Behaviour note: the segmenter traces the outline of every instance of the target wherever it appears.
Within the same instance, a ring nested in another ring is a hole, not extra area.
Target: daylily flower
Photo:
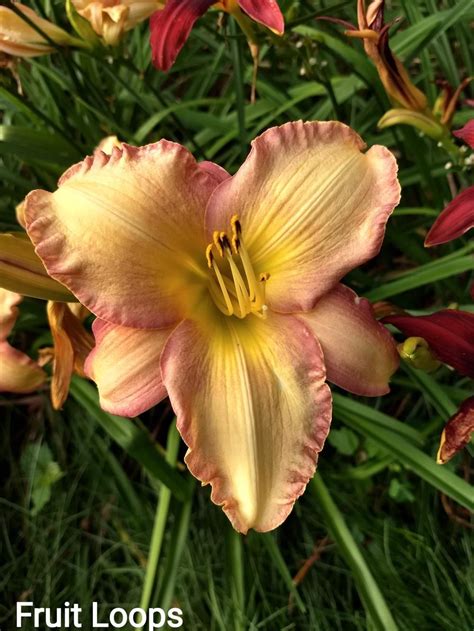
[[[27,355],[11,346],[7,340],[18,316],[18,305],[22,299],[21,295],[0,288],[0,392],[19,393],[29,393],[38,389],[45,381],[47,376],[40,366]]]
[[[173,65],[177,56],[187,40],[196,20],[200,17],[212,6],[217,9],[230,13],[239,23],[250,39],[246,25],[246,16],[259,23],[281,36],[284,31],[284,19],[276,0],[223,0],[219,2],[212,0],[167,0],[164,9],[156,13],[151,17],[150,24],[151,33],[150,40],[152,51],[152,59],[155,66],[160,69],[166,71]]]
[[[474,226],[474,186],[471,186],[460,193],[451,201],[441,213],[432,226],[427,235],[425,241],[425,246],[429,247],[434,246],[448,242],[461,236]]]
[[[471,186],[460,193],[449,203],[436,220],[426,236],[425,242],[425,246],[429,247],[441,244],[446,243],[461,236],[474,226],[474,186]],[[453,132],[453,135],[461,139],[472,148],[474,148],[474,120],[471,120],[462,128]]]
[[[444,464],[449,461],[452,457],[466,446],[470,440],[474,427],[474,397],[470,397],[463,402],[458,410],[450,419],[443,430],[437,455],[437,460],[438,464]]]
[[[2,5],[0,9],[0,51],[12,57],[34,57],[53,52],[57,50],[44,37],[11,9]],[[30,20],[55,43],[61,46],[82,45],[81,41],[73,37],[61,28],[37,15],[32,9],[18,2],[14,2],[15,7]]]
[[[415,316],[407,314],[386,316],[381,320],[385,323],[392,324],[407,336],[414,336],[424,338],[437,359],[449,365],[461,374],[474,378],[474,313],[451,309],[444,309],[429,315]]]
[[[72,0],[73,5],[78,14],[89,22],[94,32],[103,39],[106,44],[113,46],[119,42],[123,34],[151,16],[156,11],[162,7],[164,2],[160,0]]]
[[[141,414],[168,395],[177,417],[177,426],[188,447],[186,462],[192,473],[205,484],[212,484],[212,500],[222,507],[238,531],[273,529],[284,520],[315,470],[317,456],[329,431],[332,398],[325,379],[363,396],[387,393],[389,379],[399,363],[392,336],[374,317],[370,304],[337,282],[351,269],[374,256],[380,249],[386,222],[400,196],[395,158],[385,147],[375,146],[368,150],[357,134],[339,122],[298,122],[272,128],[256,139],[245,163],[233,177],[212,162],[197,163],[184,147],[165,140],[140,148],[125,145],[108,156],[98,152],[64,173],[55,192],[33,191],[26,199],[27,230],[49,273],[66,286],[98,317],[93,326],[97,345],[86,361],[86,373],[97,382],[103,409],[126,417]]]
[[[454,136],[460,139],[465,143],[472,149],[474,149],[474,119],[472,119],[466,123],[463,128],[459,129],[452,132]]]

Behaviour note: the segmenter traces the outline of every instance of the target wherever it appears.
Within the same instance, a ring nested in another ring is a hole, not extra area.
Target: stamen
[[[249,255],[245,247],[242,235],[242,229],[238,215],[233,215],[230,221],[231,229],[231,240],[225,231],[213,231],[212,242],[206,247],[206,259],[209,267],[214,273],[211,278],[210,289],[213,300],[220,311],[226,315],[234,315],[239,318],[244,318],[251,313],[260,318],[266,318],[268,309],[265,303],[265,284],[270,276],[268,273],[260,273],[257,278]],[[214,256],[213,247],[225,261],[226,268],[220,268]]]
[[[221,257],[223,257],[223,250],[222,246],[220,242],[220,234],[218,231],[214,231],[213,234],[213,242]]]
[[[213,268],[215,273],[225,301],[230,316],[233,312],[233,307],[223,279],[220,271],[215,261],[213,261]]]
[[[213,244],[209,244],[206,249],[206,257],[208,265],[208,267],[212,269],[213,256],[212,252]]]

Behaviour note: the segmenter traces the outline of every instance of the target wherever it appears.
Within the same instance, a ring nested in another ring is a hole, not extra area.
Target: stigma
[[[241,225],[238,216],[234,215],[230,222],[230,233],[215,231],[213,235],[213,241],[206,247],[206,258],[210,273],[210,292],[214,302],[220,311],[228,316],[235,316],[242,319],[251,314],[261,318],[266,318],[268,308],[265,302],[265,293],[266,283],[270,276],[266,273],[256,274],[243,240]]]

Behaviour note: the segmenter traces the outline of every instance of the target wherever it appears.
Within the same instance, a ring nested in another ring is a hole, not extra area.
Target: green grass
[[[87,611],[93,599],[103,605],[104,613],[115,606],[136,607],[141,603],[155,515],[159,515],[152,552],[159,555],[155,581],[149,581],[147,598],[153,606],[175,604],[183,609],[186,629],[347,630],[390,629],[386,609],[400,631],[471,630],[473,597],[472,532],[466,507],[473,503],[467,450],[443,468],[433,464],[441,429],[456,406],[472,392],[472,382],[443,367],[430,377],[406,368],[395,375],[391,394],[379,399],[359,399],[337,391],[333,429],[318,466],[331,500],[321,501],[321,487],[310,486],[287,521],[274,534],[240,537],[232,533],[225,517],[209,500],[209,490],[193,483],[183,469],[166,462],[165,447],[173,416],[165,402],[131,425],[98,411],[91,387],[77,381],[62,413],[52,412],[46,392],[28,398],[28,405],[9,395],[0,397],[2,485],[0,492],[0,628],[14,628],[13,613],[16,600],[33,600],[37,606],[59,607],[66,601],[77,602]],[[472,244],[468,237],[426,251],[422,241],[434,219],[456,191],[472,183],[472,170],[445,167],[450,157],[431,140],[404,126],[378,131],[377,122],[390,105],[376,74],[360,43],[344,37],[339,27],[313,19],[316,12],[355,22],[355,2],[281,1],[289,26],[283,39],[261,33],[262,45],[256,103],[250,104],[251,60],[244,39],[227,22],[218,30],[216,12],[201,19],[172,71],[165,75],[150,66],[146,24],[132,31],[111,60],[109,52],[61,52],[18,65],[22,94],[10,73],[0,74],[0,230],[18,229],[13,209],[32,188],[54,189],[58,175],[91,151],[105,135],[114,134],[133,144],[144,144],[165,137],[187,145],[199,159],[211,159],[235,173],[254,136],[268,127],[297,119],[338,119],[353,126],[369,145],[386,144],[398,157],[403,194],[400,206],[390,221],[381,254],[345,279],[355,290],[373,300],[387,300],[419,314],[455,304],[470,305],[468,290],[473,280]],[[433,99],[438,91],[434,79],[448,79],[454,84],[474,72],[468,24],[474,17],[471,2],[423,0],[416,2],[391,2],[386,21],[400,15],[405,18],[393,37],[393,47],[409,65],[414,81]],[[20,466],[27,445],[46,443],[65,475],[52,487],[51,500],[34,516],[30,503],[34,470]],[[49,343],[43,302],[25,300],[12,343],[30,351]],[[38,0],[29,4],[58,22],[64,22],[63,1]],[[296,590],[291,581],[320,542],[326,543]],[[462,125],[472,114],[464,103],[456,113],[454,128]],[[472,85],[464,95],[474,97]]]

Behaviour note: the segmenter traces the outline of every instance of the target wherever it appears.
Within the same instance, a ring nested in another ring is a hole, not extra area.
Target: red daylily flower
[[[284,30],[284,19],[276,0],[223,0],[219,2],[212,0],[168,0],[163,10],[157,12],[151,16],[150,23],[151,33],[150,40],[152,51],[152,59],[155,66],[164,71],[169,70],[174,63],[177,56],[187,40],[196,20],[204,14],[212,5],[231,14],[237,15],[241,14],[241,10],[253,20],[263,25],[278,34],[282,34]]]
[[[460,129],[452,132],[454,136],[460,139],[472,149],[474,149],[474,119],[471,119],[464,127]]]
[[[427,235],[425,241],[425,246],[428,247],[439,245],[460,237],[474,226],[474,185],[463,191],[452,200],[441,213],[432,226]]]
[[[474,185],[463,191],[452,200],[441,213],[431,228],[425,240],[425,246],[430,247],[448,242],[461,236],[474,226]],[[474,118],[462,128],[453,132],[453,135],[461,139],[472,148],[474,148]]]

